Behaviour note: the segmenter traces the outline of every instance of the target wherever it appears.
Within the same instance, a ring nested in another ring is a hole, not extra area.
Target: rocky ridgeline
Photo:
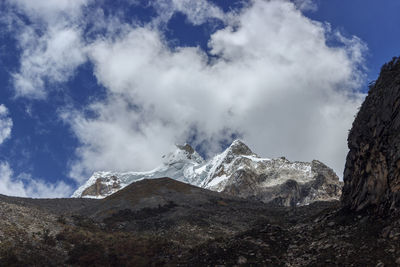
[[[400,62],[399,58],[395,58],[390,62],[386,64],[382,67],[380,76],[376,82],[372,85],[368,94],[354,122],[348,138],[349,153],[348,153],[344,175],[344,184],[342,201],[345,206],[355,210],[362,210],[366,208],[375,208],[377,211],[385,213],[392,210],[398,210],[400,206]]]
[[[237,139],[225,151],[206,161],[189,145],[180,146],[173,152],[163,157],[164,161],[163,165],[149,172],[129,172],[123,173],[97,172],[82,186],[74,193],[72,197],[81,197],[102,198],[112,194],[132,183],[140,180],[163,177],[170,177],[176,180],[214,191],[221,192],[234,196],[253,199],[282,206],[288,206],[305,205],[315,201],[338,200],[341,194],[341,184],[333,170],[317,160],[310,162],[291,162],[283,157],[275,159],[262,158],[251,151],[249,147]]]

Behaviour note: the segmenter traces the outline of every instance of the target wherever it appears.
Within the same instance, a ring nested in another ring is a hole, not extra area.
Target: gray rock
[[[329,222],[328,225],[330,227],[334,226],[335,224],[335,222]]]

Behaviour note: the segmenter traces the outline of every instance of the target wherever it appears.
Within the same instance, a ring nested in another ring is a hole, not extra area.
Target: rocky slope
[[[361,210],[365,208],[374,208],[382,212],[386,212],[400,209],[400,62],[399,58],[394,58],[393,60],[382,67],[381,73],[379,78],[371,88],[354,122],[348,138],[349,153],[348,153],[344,175],[344,185],[342,201],[345,206],[355,210]]]
[[[381,217],[364,212],[350,212],[341,209],[338,201],[317,201],[309,205],[295,208],[281,207],[247,199],[239,198],[199,188],[167,178],[138,181],[104,199],[55,199],[45,200],[25,199],[0,196],[0,266],[214,266],[218,265],[235,266],[393,266],[400,263],[400,217]]]
[[[131,183],[144,179],[163,177],[168,177],[197,186],[215,191],[246,198],[250,198],[285,206],[304,205],[314,201],[339,199],[341,192],[341,184],[334,171],[322,163],[315,160],[310,163],[306,162],[291,162],[284,158],[271,159],[261,158],[250,150],[243,142],[236,140],[222,153],[212,158],[208,161],[204,161],[198,153],[189,145],[178,146],[177,150],[165,156],[163,165],[149,172],[129,172],[125,173],[97,172],[82,186],[74,193],[72,197],[87,197],[102,198],[116,192]]]

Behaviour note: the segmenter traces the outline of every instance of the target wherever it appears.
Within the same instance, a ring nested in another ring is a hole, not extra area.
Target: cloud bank
[[[329,25],[310,20],[300,11],[314,8],[311,1],[253,1],[240,11],[225,12],[206,1],[164,1],[153,2],[160,15],[147,25],[125,24],[114,18],[112,30],[96,38],[85,38],[81,19],[71,22],[46,26],[46,33],[40,37],[28,33],[26,39],[33,38],[39,43],[33,50],[24,49],[20,71],[14,75],[17,95],[46,97],[46,79],[60,84],[72,76],[77,66],[88,60],[93,64],[95,77],[107,91],[107,99],[91,103],[84,112],[66,108],[60,114],[71,127],[81,144],[76,150],[77,159],[71,162],[71,176],[80,183],[96,170],[145,170],[155,167],[161,160],[161,156],[173,148],[173,144],[189,141],[205,150],[208,155],[219,152],[226,141],[230,141],[232,135],[241,137],[255,152],[268,157],[285,156],[292,160],[304,160],[319,159],[333,168],[341,177],[347,152],[346,138],[357,109],[364,97],[358,90],[363,79],[362,71],[363,57],[366,47],[358,37],[346,38],[330,29]],[[157,21],[170,19],[175,12],[185,13],[189,23],[200,25],[211,19],[221,20],[225,26],[211,35],[208,42],[209,50],[205,52],[198,47],[170,47],[162,29]],[[333,37],[339,45],[333,46],[327,44]],[[59,36],[67,36],[62,43],[57,42]]]

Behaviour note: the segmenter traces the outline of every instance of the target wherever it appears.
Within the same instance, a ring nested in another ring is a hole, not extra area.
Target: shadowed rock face
[[[348,138],[348,145],[350,150],[347,157],[344,175],[344,184],[342,199],[342,203],[349,208],[356,210],[361,210],[368,207],[373,207],[381,211],[387,211],[395,209],[399,209],[400,205],[400,58],[395,58],[390,62],[386,64],[382,67],[380,76],[376,82],[371,88],[354,122]]]

